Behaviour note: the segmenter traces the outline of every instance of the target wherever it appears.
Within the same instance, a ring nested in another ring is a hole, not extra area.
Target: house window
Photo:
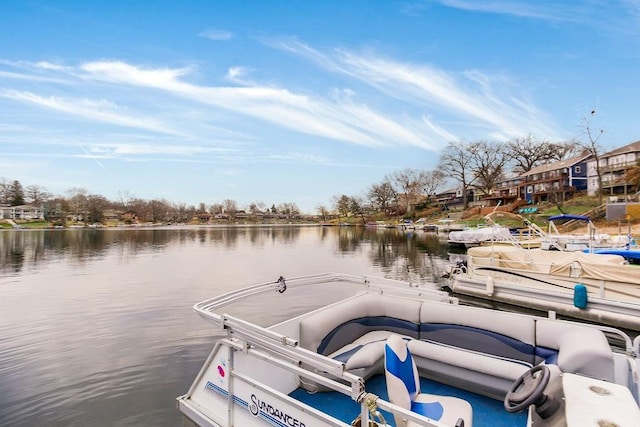
[[[527,189],[527,193],[530,194],[533,192],[533,188],[532,186],[528,186]]]
[[[577,173],[580,173],[581,171],[581,167],[579,166],[575,166],[574,170],[576,174]]]

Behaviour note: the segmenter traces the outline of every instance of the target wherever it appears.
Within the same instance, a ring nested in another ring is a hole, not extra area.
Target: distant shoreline
[[[72,226],[64,227],[42,226],[21,226],[16,228],[12,227],[0,227],[0,231],[18,231],[41,230],[54,231],[77,230],[131,230],[152,229],[156,230],[161,229],[171,230],[182,229],[207,228],[247,228],[270,227],[319,227],[326,224],[314,223],[250,223],[246,224],[184,224],[168,225],[164,224],[152,225],[145,224],[123,225],[104,225],[92,227],[93,226]]]

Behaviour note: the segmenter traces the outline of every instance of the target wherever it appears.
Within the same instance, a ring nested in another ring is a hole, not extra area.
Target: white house
[[[633,192],[634,183],[625,182],[624,177],[627,170],[637,165],[640,158],[640,140],[600,155],[599,164],[602,176],[604,194],[610,196],[625,197]],[[597,195],[598,183],[596,165],[595,159],[587,162],[587,190],[589,195]]]
[[[42,209],[33,206],[27,205],[20,205],[18,206],[6,206],[0,207],[0,219],[21,220],[40,220],[44,219],[44,213]]]

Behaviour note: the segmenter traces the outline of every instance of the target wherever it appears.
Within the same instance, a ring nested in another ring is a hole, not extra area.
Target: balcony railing
[[[638,161],[634,161],[632,162],[627,162],[617,163],[609,165],[601,165],[600,168],[601,173],[608,173],[614,171],[623,171],[631,168],[638,165]]]

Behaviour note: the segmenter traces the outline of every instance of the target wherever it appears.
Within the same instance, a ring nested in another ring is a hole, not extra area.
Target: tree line
[[[438,163],[434,170],[425,170],[409,168],[386,175],[381,182],[372,184],[363,195],[350,196],[342,194],[334,196],[332,200],[333,209],[339,216],[362,215],[368,206],[372,211],[388,214],[401,212],[406,213],[422,198],[433,196],[445,184],[450,185],[454,184],[461,189],[463,208],[467,209],[469,189],[485,195],[510,173],[519,174],[527,172],[537,166],[551,162],[561,161],[580,154],[588,154],[597,149],[596,142],[592,147],[575,141],[553,142],[538,139],[530,135],[505,142],[492,142],[483,140],[472,142],[461,141],[449,142],[440,155]],[[321,204],[317,209],[322,216],[326,215],[330,210]]]
[[[230,199],[226,199],[218,203],[208,204],[201,202],[197,206],[171,202],[164,199],[145,200],[136,197],[127,191],[118,192],[118,200],[110,200],[100,194],[92,194],[86,188],[76,187],[66,190],[66,196],[53,196],[45,187],[38,185],[31,185],[24,187],[20,181],[12,180],[2,177],[0,181],[0,206],[16,206],[28,204],[44,209],[46,219],[64,221],[65,216],[71,216],[80,221],[90,223],[97,223],[104,222],[106,212],[110,210],[121,212],[133,212],[141,220],[147,222],[187,222],[203,214],[211,215],[222,214],[233,216],[240,212],[237,201]],[[250,214],[267,213],[286,216],[299,215],[300,211],[295,203],[287,202],[268,205],[261,201],[251,202],[246,210]]]
[[[462,190],[464,209],[468,207],[467,193],[472,189],[486,194],[509,172],[522,173],[544,163],[563,160],[585,150],[584,146],[575,141],[559,142],[540,141],[531,135],[506,142],[491,142],[482,140],[474,142],[457,141],[448,143],[440,155],[437,167],[433,171],[408,168],[388,174],[380,182],[372,184],[363,195],[348,196],[343,194],[334,196],[331,201],[332,209],[320,204],[316,210],[325,220],[331,213],[341,216],[362,215],[368,209],[387,214],[409,211],[422,197],[434,195],[443,185],[453,182]],[[197,206],[180,202],[176,203],[161,199],[144,200],[136,197],[127,191],[119,192],[117,200],[110,200],[100,194],[92,194],[86,188],[76,187],[66,190],[66,196],[53,196],[45,187],[38,185],[23,186],[19,181],[0,178],[0,205],[13,206],[28,204],[44,208],[46,216],[56,218],[71,214],[87,222],[103,222],[105,210],[133,211],[143,221],[158,222],[169,221],[186,222],[201,214],[226,214],[232,216],[241,210],[232,198],[211,204],[201,203]],[[299,215],[300,211],[295,203],[283,203],[268,205],[261,201],[254,201],[243,210],[251,214],[266,213],[288,215]]]
[[[426,195],[428,200],[444,185],[454,185],[461,190],[463,209],[467,208],[469,203],[468,196],[470,189],[485,195],[510,174],[520,174],[546,163],[565,160],[578,155],[591,155],[595,159],[600,201],[602,203],[602,174],[600,168],[600,157],[602,150],[599,141],[605,130],[593,130],[589,117],[583,117],[582,124],[586,141],[571,140],[558,142],[542,140],[530,135],[503,142],[481,140],[470,143],[463,140],[449,142],[441,153],[435,170],[427,170],[408,168],[388,174],[365,190],[363,195],[334,195],[331,201],[331,208],[321,204],[315,208],[324,220],[332,213],[339,216],[360,215],[364,219],[365,211],[381,212],[386,214],[406,212]],[[39,185],[30,185],[24,188],[19,181],[0,178],[0,206],[15,206],[27,203],[43,208],[48,216],[57,217],[66,213],[82,215],[86,222],[102,222],[104,213],[108,209],[135,212],[139,219],[152,222],[165,221],[185,222],[200,214],[226,214],[232,216],[240,211],[235,200],[229,199],[208,205],[202,202],[197,206],[170,202],[164,199],[146,200],[134,197],[129,191],[120,192],[117,200],[113,201],[78,187],[67,190],[67,196],[54,196],[45,188]],[[261,201],[256,201],[249,204],[246,210],[250,214],[265,213],[287,215],[299,215],[300,211],[295,203],[283,203],[268,205]],[[636,189],[640,189],[640,165],[629,171],[625,179],[629,182],[636,182]],[[590,118],[596,115],[593,109]]]

